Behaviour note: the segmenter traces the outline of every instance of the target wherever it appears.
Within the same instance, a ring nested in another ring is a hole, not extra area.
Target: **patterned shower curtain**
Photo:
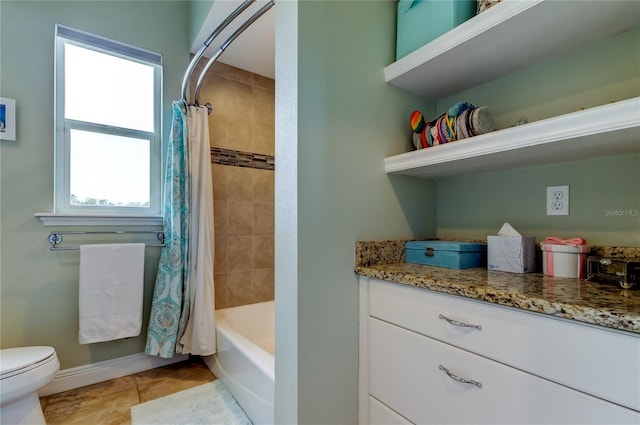
[[[173,118],[166,165],[163,222],[165,239],[160,258],[153,296],[145,353],[170,359],[176,353],[206,355],[215,353],[215,339],[213,271],[213,203],[207,115],[206,108],[188,107],[184,100],[173,102]]]

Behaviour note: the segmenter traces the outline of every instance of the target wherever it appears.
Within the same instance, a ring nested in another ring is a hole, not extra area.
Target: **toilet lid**
[[[55,356],[55,351],[52,347],[44,346],[34,346],[32,347],[23,347],[4,349],[0,350],[0,378],[10,375],[21,369],[28,369],[36,364]]]

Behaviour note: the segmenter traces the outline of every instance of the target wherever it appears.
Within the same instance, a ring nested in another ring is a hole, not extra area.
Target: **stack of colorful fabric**
[[[458,140],[483,134],[493,131],[493,118],[490,110],[485,106],[476,108],[472,104],[465,102],[459,102],[453,106],[445,113],[441,115],[435,120],[427,122],[421,112],[415,110],[410,117],[410,125],[413,132],[413,142],[416,149],[421,149],[452,142]]]

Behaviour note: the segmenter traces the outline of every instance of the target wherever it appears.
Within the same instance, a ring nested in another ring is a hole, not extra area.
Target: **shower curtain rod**
[[[187,89],[190,78],[198,62],[200,61],[206,50],[217,36],[234,20],[256,0],[245,0],[242,4],[235,9],[209,36],[201,46],[190,62],[183,77],[181,92],[181,98],[185,103],[189,104],[187,97]],[[200,73],[194,92],[194,104],[199,107],[198,98],[200,87],[208,70],[229,45],[245,30],[272,7],[275,4],[273,0],[269,0],[269,2],[262,7],[243,23],[217,50]],[[206,105],[210,114],[211,110],[210,105]]]
[[[196,65],[204,54],[206,50],[216,37],[234,20],[247,8],[256,0],[245,0],[242,4],[233,11],[209,36],[201,46],[192,59],[189,64],[183,78],[181,92],[182,100],[187,102],[187,88],[190,77]]]
[[[201,85],[209,69],[217,59],[224,51],[235,39],[274,5],[274,1],[271,0],[261,8],[241,25],[218,49],[211,57],[201,72],[197,81],[194,92],[194,103],[198,106],[199,94]]]

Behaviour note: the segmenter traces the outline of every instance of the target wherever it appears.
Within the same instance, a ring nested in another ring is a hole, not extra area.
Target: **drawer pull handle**
[[[482,388],[482,384],[480,382],[472,380],[468,380],[460,377],[450,372],[450,370],[445,367],[441,365],[439,365],[439,369],[443,371],[452,379],[460,383],[474,385],[479,388]]]
[[[481,325],[469,324],[455,320],[449,318],[441,314],[438,315],[439,319],[441,319],[445,320],[449,323],[456,326],[469,328],[473,328],[479,331],[483,330]]]

